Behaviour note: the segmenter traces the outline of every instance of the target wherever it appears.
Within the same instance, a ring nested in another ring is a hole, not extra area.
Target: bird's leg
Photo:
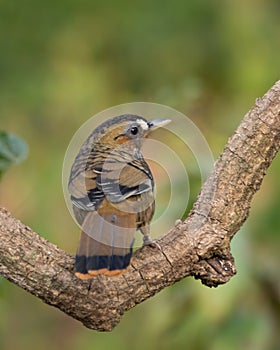
[[[159,245],[156,241],[151,238],[150,233],[150,229],[149,225],[145,226],[142,226],[140,229],[140,230],[143,235],[143,245],[141,246],[152,246],[150,247],[161,249]]]

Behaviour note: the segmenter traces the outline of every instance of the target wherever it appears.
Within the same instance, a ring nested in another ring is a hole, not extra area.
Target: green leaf
[[[26,143],[19,137],[13,134],[8,133],[4,131],[0,131],[0,178],[6,170],[12,165],[18,163],[22,161],[26,158],[28,151],[28,147]]]

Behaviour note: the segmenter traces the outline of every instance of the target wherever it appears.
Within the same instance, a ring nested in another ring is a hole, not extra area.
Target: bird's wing
[[[68,185],[68,188],[73,206],[81,210],[88,211],[93,211],[98,209],[105,197],[103,192],[96,185],[96,178],[100,175],[102,168],[102,163],[98,161],[94,163],[92,162],[92,158],[83,156],[81,153],[76,158],[72,167]]]
[[[89,156],[81,150],[76,158],[72,167],[68,187],[73,205],[76,209],[84,211],[94,211],[98,209],[106,197],[110,203],[119,203],[132,196],[136,196],[149,191],[153,192],[154,183],[152,175],[148,165],[141,154],[130,161],[126,161],[124,157],[114,153],[106,158],[106,152],[97,152],[91,151]]]
[[[144,159],[136,159],[131,162],[121,162],[104,164],[102,174],[98,175],[96,179],[96,187],[103,192],[109,202],[114,203],[118,203],[132,196],[140,195],[146,192],[153,191],[154,184],[152,175],[148,166]]]

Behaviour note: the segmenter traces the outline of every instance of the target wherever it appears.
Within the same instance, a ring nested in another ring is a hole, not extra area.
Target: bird
[[[169,123],[171,119],[156,119],[148,121],[144,117],[133,114],[122,114],[107,120],[94,129],[82,145],[75,158],[71,168],[68,184],[68,188],[75,218],[82,230],[75,260],[75,276],[84,280],[101,275],[115,277],[124,273],[128,268],[132,254],[135,232],[139,229],[143,235],[143,246],[155,244],[150,235],[150,223],[155,212],[154,180],[150,169],[141,151],[144,140],[152,131]]]

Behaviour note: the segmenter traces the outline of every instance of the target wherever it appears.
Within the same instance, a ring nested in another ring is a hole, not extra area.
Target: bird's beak
[[[148,132],[153,131],[156,129],[164,126],[171,122],[171,120],[169,119],[153,119],[155,120],[148,121],[148,128],[149,126]]]

